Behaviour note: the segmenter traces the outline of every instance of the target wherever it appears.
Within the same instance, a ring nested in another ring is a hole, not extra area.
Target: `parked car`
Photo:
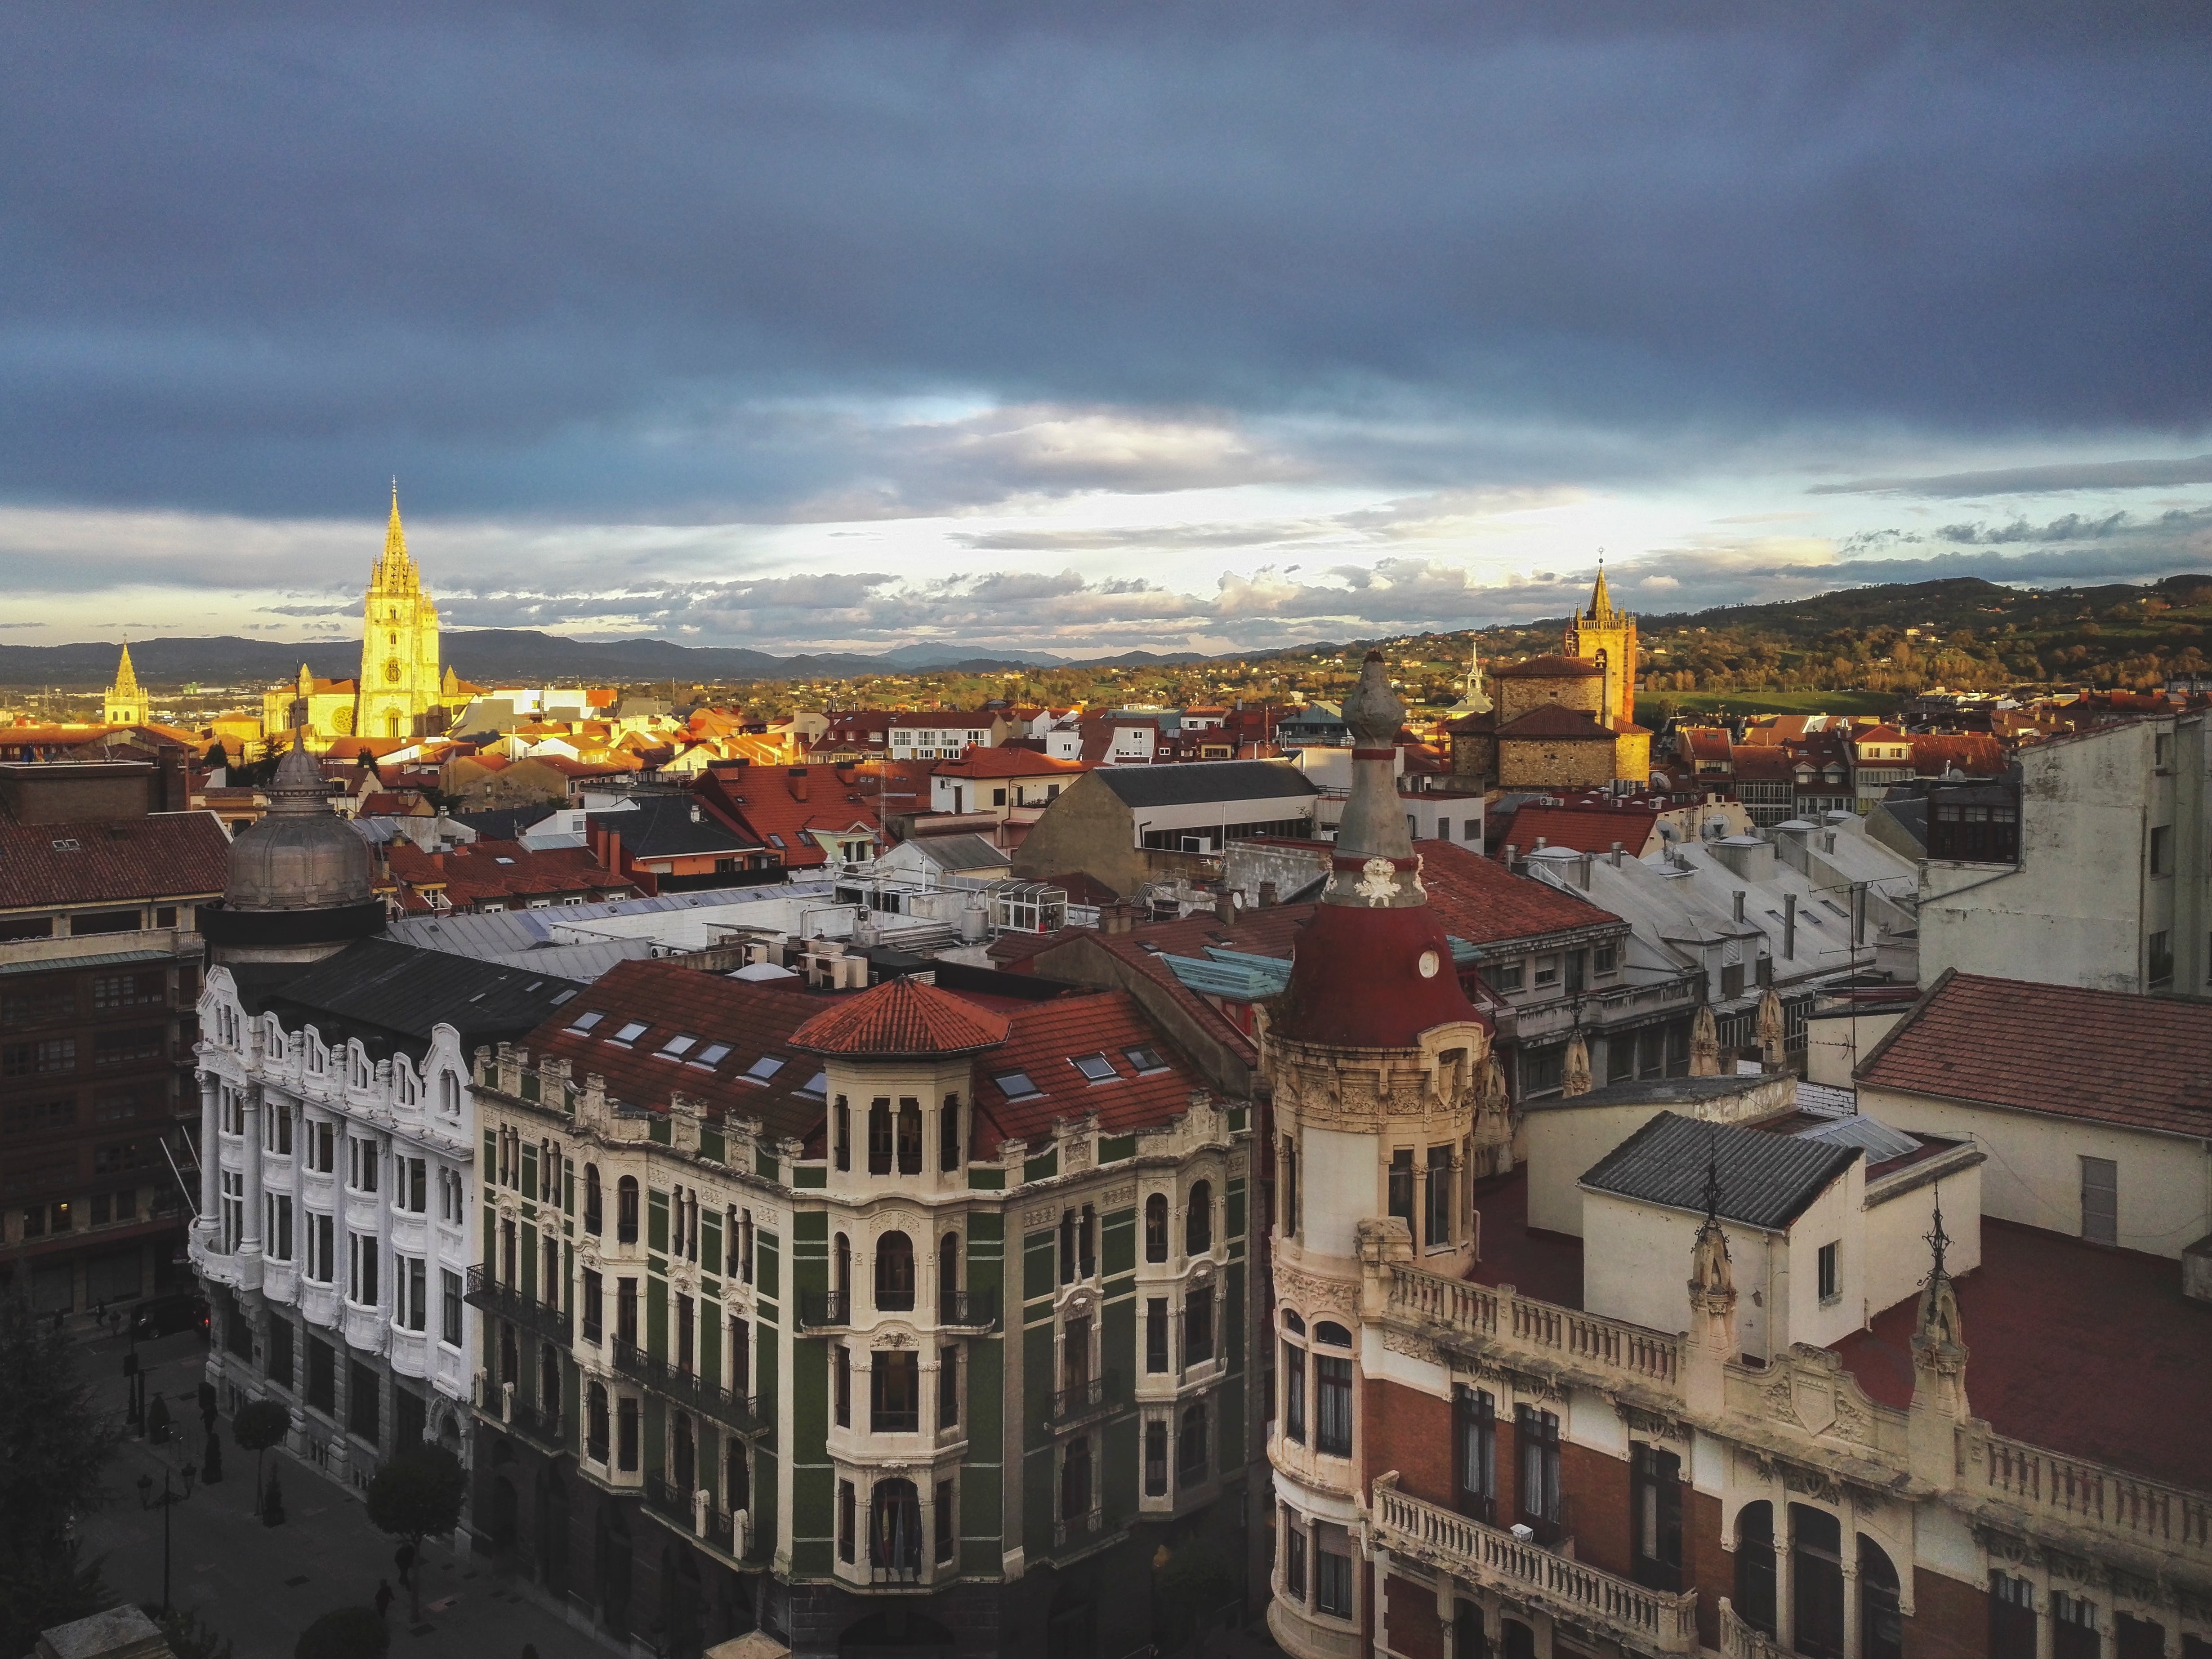
[[[204,1336],[209,1329],[210,1309],[205,1298],[195,1291],[178,1291],[152,1297],[137,1304],[132,1312],[132,1333],[138,1340],[149,1340],[186,1330],[196,1330]]]

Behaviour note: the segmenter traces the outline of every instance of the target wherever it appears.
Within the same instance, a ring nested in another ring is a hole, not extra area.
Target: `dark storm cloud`
[[[440,512],[647,518],[870,516],[1047,493],[1310,476],[1407,486],[1656,475],[1790,427],[1951,432],[2196,430],[2212,407],[2212,244],[2202,181],[2212,170],[2212,63],[2201,8],[1544,6],[752,6],[749,8],[13,8],[0,83],[0,491],[16,500],[319,515],[350,509],[386,471]],[[1058,412],[1073,429],[959,431],[964,414],[887,418],[883,400],[940,395]]]

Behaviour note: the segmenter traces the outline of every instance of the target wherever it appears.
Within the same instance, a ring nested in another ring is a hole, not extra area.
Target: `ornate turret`
[[[1720,1074],[1717,1020],[1710,1006],[1701,1004],[1693,1016],[1690,1074],[1694,1077],[1715,1077]]]
[[[1919,1297],[1916,1329],[1911,1340],[1914,1372],[1914,1390],[1909,1414],[1908,1439],[1914,1472],[1942,1486],[1955,1479],[1954,1430],[1972,1417],[1965,1383],[1968,1355],[1955,1289],[1948,1270],[1947,1254],[1952,1241],[1944,1229],[1938,1188],[1936,1197],[1930,1232],[1924,1236],[1931,1251],[1931,1267]]]
[[[1588,608],[1577,610],[1564,633],[1563,653],[1597,665],[1604,677],[1599,713],[1601,720],[1611,726],[1633,722],[1638,651],[1637,626],[1628,612],[1616,609],[1612,602],[1601,550],[1597,574]]]
[[[281,758],[267,791],[270,804],[264,817],[239,834],[230,849],[228,878],[221,906],[203,906],[198,915],[203,932],[222,962],[309,963],[382,929],[386,907],[374,894],[371,850],[360,834],[330,809],[332,791],[296,730],[294,744]]]

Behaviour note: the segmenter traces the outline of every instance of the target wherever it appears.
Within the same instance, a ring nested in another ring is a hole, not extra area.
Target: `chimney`
[[[1237,918],[1237,898],[1234,890],[1225,889],[1217,896],[1214,908],[1215,918],[1224,927],[1233,927]]]
[[[1509,873],[1512,872],[1517,861],[1519,850],[1517,845],[1508,843],[1504,848],[1504,866]]]
[[[1625,850],[1624,844],[1621,841],[1615,841],[1611,843],[1609,860],[1613,867],[1619,868],[1622,866]]]
[[[1787,959],[1794,959],[1796,924],[1797,898],[1795,894],[1784,894],[1784,957]]]
[[[802,766],[794,766],[787,769],[787,787],[793,799],[803,803],[809,799],[810,790],[807,769]]]
[[[1591,872],[1595,859],[1595,854],[1585,851],[1581,854],[1578,864],[1579,886],[1587,892],[1590,887]]]
[[[689,804],[690,821],[696,824],[703,822],[703,815],[702,806],[696,800]]]
[[[1263,880],[1258,886],[1258,903],[1261,908],[1273,908],[1279,901],[1279,886],[1273,880]]]
[[[1735,890],[1733,894],[1733,915],[1735,921],[1741,924],[1746,921],[1746,905],[1747,893],[1742,890]]]

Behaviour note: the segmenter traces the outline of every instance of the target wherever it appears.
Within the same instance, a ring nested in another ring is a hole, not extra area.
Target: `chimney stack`
[[[1504,862],[1506,871],[1510,873],[1513,872],[1517,860],[1519,849],[1516,844],[1507,843],[1504,848]]]
[[[809,800],[810,790],[807,769],[802,766],[794,766],[787,769],[787,787],[793,800],[804,803]]]
[[[1741,923],[1746,921],[1746,905],[1747,893],[1742,890],[1735,890],[1733,894],[1733,915],[1735,921]]]
[[[1258,903],[1261,908],[1273,908],[1279,901],[1279,886],[1273,880],[1263,880],[1258,886]]]
[[[1216,919],[1224,927],[1233,927],[1237,918],[1237,896],[1234,890],[1225,889],[1217,896],[1214,908]]]
[[[1624,843],[1619,841],[1615,841],[1611,843],[1610,854],[1610,864],[1616,868],[1620,868],[1622,865],[1625,849]]]

